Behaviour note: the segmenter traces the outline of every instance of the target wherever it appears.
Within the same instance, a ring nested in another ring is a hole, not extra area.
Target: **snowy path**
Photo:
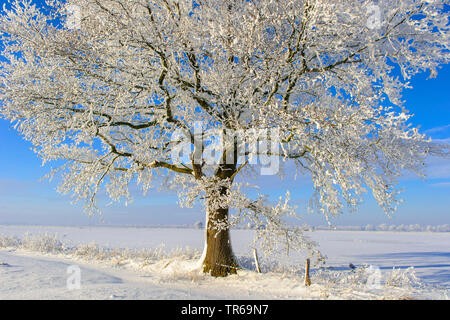
[[[92,265],[81,265],[77,262],[81,269],[82,285],[80,290],[69,290],[66,285],[68,277],[67,268],[75,262],[40,256],[27,256],[5,251],[0,251],[0,263],[4,262],[9,265],[0,265],[0,299],[109,299],[113,298],[144,299],[169,299],[204,298],[194,292],[171,289],[166,286],[159,286],[135,275],[130,274],[123,270],[114,272],[111,268],[97,268]]]
[[[219,287],[215,283],[206,281],[202,283],[177,279],[168,281],[128,270],[95,263],[82,263],[59,257],[51,257],[37,253],[12,251],[0,249],[0,300],[15,299],[135,299],[175,300],[192,299],[276,299],[295,298],[290,294],[286,294],[283,290],[279,293],[268,290],[256,290],[252,291],[243,289],[241,280],[238,285],[223,284]],[[69,276],[67,269],[71,264],[79,267],[81,271],[81,286],[80,290],[67,288],[67,280]]]
[[[37,254],[12,252],[5,250],[0,250],[0,263],[7,263],[7,265],[0,265],[0,300],[9,299],[163,299],[167,300],[174,299],[232,299],[241,293],[228,290],[217,295],[212,291],[217,289],[199,288],[195,284],[190,287],[185,284],[176,286],[153,279],[122,269],[115,270],[111,267],[97,266],[93,264],[83,264],[65,259],[49,257]],[[68,279],[67,268],[75,264],[81,268],[81,289],[68,289],[66,284]]]

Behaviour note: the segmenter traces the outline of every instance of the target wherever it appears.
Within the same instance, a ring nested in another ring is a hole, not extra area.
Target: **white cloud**
[[[428,184],[433,187],[450,187],[450,182],[439,182],[441,183],[438,183]]]
[[[450,138],[446,138],[442,139],[432,139],[432,142],[442,144],[450,144]]]
[[[427,166],[426,170],[427,178],[430,179],[446,179],[446,178],[450,179],[450,158],[443,158],[431,157],[426,162]]]
[[[450,132],[450,124],[445,125],[441,126],[440,126],[429,129],[424,131],[426,134],[430,135],[438,133],[449,132]]]

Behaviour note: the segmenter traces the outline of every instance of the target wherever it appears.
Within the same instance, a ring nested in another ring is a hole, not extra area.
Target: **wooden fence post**
[[[259,273],[261,273],[260,265],[259,264],[257,252],[255,247],[253,251],[255,261],[256,271]]]
[[[310,259],[308,259],[310,258],[306,259],[305,274],[305,286],[309,286],[311,285],[311,281],[309,275],[310,263]]]

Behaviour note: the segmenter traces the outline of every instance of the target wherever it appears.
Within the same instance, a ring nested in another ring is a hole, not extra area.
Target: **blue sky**
[[[200,208],[187,209],[178,207],[176,195],[166,192],[152,191],[145,197],[135,193],[135,202],[126,207],[118,204],[102,207],[103,216],[87,217],[80,204],[72,205],[70,197],[61,195],[56,192],[56,184],[40,180],[49,170],[50,166],[42,167],[41,162],[30,149],[31,145],[22,139],[6,120],[0,119],[0,224],[84,225],[103,224],[145,225],[164,224],[191,224],[199,220],[203,221],[204,214]],[[346,213],[332,220],[336,225],[395,224],[411,224],[432,225],[450,223],[450,159],[429,159],[428,177],[425,182],[413,177],[402,177],[400,184],[405,190],[402,197],[405,201],[391,218],[389,219],[370,196],[366,201],[357,213]],[[441,69],[437,78],[427,80],[427,74],[417,76],[411,83],[414,88],[405,92],[404,98],[408,110],[415,114],[412,123],[421,126],[422,131],[428,134],[434,139],[450,141],[450,66],[446,66]],[[261,182],[261,191],[269,194],[273,197],[284,194],[285,190],[289,188],[293,200],[299,207],[299,212],[304,212],[312,190],[312,185],[308,179],[300,178],[296,181],[289,179],[281,181],[276,177],[262,177]],[[323,216],[316,214],[301,214],[306,222],[313,225],[322,225],[326,223]]]

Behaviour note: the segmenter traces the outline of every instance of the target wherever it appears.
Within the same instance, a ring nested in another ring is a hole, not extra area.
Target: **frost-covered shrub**
[[[5,235],[0,235],[0,248],[17,247],[20,245],[20,239],[16,237],[13,237]]]
[[[26,233],[22,239],[15,237],[0,235],[0,248],[10,248],[41,252],[41,253],[60,254],[73,258],[89,261],[100,261],[119,265],[129,263],[141,267],[148,266],[162,260],[168,259],[191,260],[200,257],[200,251],[187,247],[183,248],[179,247],[169,250],[165,250],[163,245],[149,249],[106,248],[94,243],[82,243],[75,246],[71,246],[59,240],[57,234],[52,235],[47,233],[36,235]]]
[[[411,287],[419,284],[419,280],[415,274],[414,268],[412,267],[411,267],[404,270],[394,268],[385,281],[385,286],[388,287]]]
[[[45,253],[60,253],[64,251],[64,247],[62,242],[58,239],[57,234],[53,235],[46,233],[42,235],[38,235],[34,236],[28,233],[26,233],[23,238],[21,243],[20,248]]]
[[[312,283],[321,286],[323,291],[327,292],[327,296],[335,294],[345,298],[345,293],[354,298],[355,294],[363,296],[366,298],[371,298],[379,299],[380,297],[388,299],[396,299],[406,297],[410,298],[416,296],[421,296],[423,287],[416,275],[413,267],[406,269],[381,270],[374,267],[369,266],[365,267],[361,267],[351,271],[342,271],[331,268],[323,268],[313,271],[311,275],[311,279]],[[378,277],[374,280],[374,275]],[[377,275],[375,271],[380,272]]]
[[[99,260],[104,260],[109,256],[107,251],[94,243],[91,243],[87,244],[80,244],[70,253],[74,256],[79,258]]]

